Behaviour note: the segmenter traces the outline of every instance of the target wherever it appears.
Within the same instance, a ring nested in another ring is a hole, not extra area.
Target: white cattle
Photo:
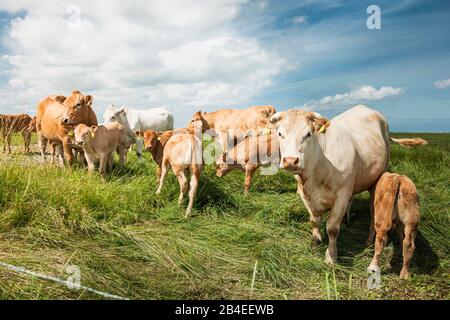
[[[327,231],[329,238],[329,242],[325,260],[329,263],[335,263],[337,256],[337,247],[336,243],[341,223],[353,194],[368,190],[372,192],[372,188],[387,167],[389,158],[390,142],[387,122],[383,116],[378,112],[362,105],[358,105],[329,121],[317,113],[300,110],[291,110],[274,114],[270,119],[271,123],[275,124],[279,138],[281,159],[280,167],[297,175],[298,191],[310,215],[310,219],[313,227],[313,243],[321,243],[321,237],[319,229],[321,215],[326,212],[331,211],[327,223]],[[371,204],[371,213],[373,208]]]
[[[138,133],[149,130],[160,131],[173,130],[174,119],[172,114],[166,108],[155,108],[142,110],[126,107],[125,106],[118,110],[117,111],[114,105],[110,105],[106,110],[103,116],[106,124],[117,121],[126,127],[128,132],[128,136],[133,137],[136,143],[136,150],[138,157],[142,157],[143,145],[143,139],[135,135]]]

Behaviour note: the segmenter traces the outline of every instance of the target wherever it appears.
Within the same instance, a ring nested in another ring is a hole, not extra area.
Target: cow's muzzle
[[[294,170],[298,169],[299,161],[299,157],[284,157],[282,160],[282,164],[284,169],[289,170]]]

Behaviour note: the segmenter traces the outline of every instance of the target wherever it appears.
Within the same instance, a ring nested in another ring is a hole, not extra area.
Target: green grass
[[[171,173],[160,197],[155,195],[156,186],[155,167],[147,153],[141,163],[132,154],[125,170],[116,170],[105,183],[98,174],[90,176],[83,168],[65,169],[42,164],[21,154],[20,147],[12,157],[0,155],[0,261],[66,279],[65,267],[71,263],[81,268],[81,281],[83,285],[133,299],[326,299],[449,299],[450,283],[450,217],[450,153],[448,146],[450,135],[413,134],[429,140],[431,145],[413,149],[393,145],[389,170],[408,175],[416,184],[421,197],[421,220],[416,250],[412,265],[413,278],[407,282],[397,279],[402,257],[394,234],[381,259],[382,288],[368,291],[366,269],[373,255],[373,248],[365,245],[369,225],[368,194],[364,193],[355,198],[350,225],[343,224],[338,240],[339,260],[334,269],[324,263],[325,243],[314,250],[311,246],[311,230],[307,212],[297,195],[293,177],[280,171],[276,176],[256,176],[249,196],[243,197],[243,174],[237,171],[223,178],[215,178],[213,166],[207,166],[202,176],[192,218],[184,220],[184,208],[177,207],[178,183]],[[82,291],[70,290],[63,286],[10,271],[0,267],[0,299],[98,299],[97,295]],[[14,143],[22,144],[15,136]],[[323,222],[322,234],[326,235]]]

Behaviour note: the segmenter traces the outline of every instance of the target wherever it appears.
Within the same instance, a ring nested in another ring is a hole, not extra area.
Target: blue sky
[[[191,114],[198,109],[211,110],[223,107],[243,107],[253,105],[272,104],[279,110],[294,108],[309,108],[331,117],[358,103],[364,103],[382,112],[388,119],[392,131],[450,131],[450,79],[450,51],[450,2],[445,0],[429,1],[383,1],[339,0],[269,1],[221,0],[209,2],[208,6],[198,6],[195,2],[168,1],[164,8],[157,2],[150,2],[146,8],[137,8],[137,2],[129,6],[113,1],[80,1],[82,29],[68,32],[65,28],[68,2],[56,7],[52,1],[40,1],[41,7],[24,0],[14,4],[0,0],[0,113],[33,112],[38,99],[55,92],[67,94],[75,87],[94,96],[97,114],[101,115],[108,104],[127,105],[142,108],[164,105],[174,112],[177,126],[184,126]],[[381,10],[381,30],[369,30],[366,25],[368,5],[378,5]]]

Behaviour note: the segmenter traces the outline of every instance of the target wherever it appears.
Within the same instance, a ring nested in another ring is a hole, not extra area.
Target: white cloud
[[[110,1],[76,1],[81,10],[81,29],[71,29],[66,25],[70,15],[65,11],[73,0],[35,2],[31,0],[0,0],[0,10],[11,12],[25,11],[26,15],[11,22],[8,35],[0,40],[1,46],[9,53],[1,60],[7,65],[6,82],[0,85],[0,110],[7,111],[12,106],[34,105],[46,95],[56,93],[67,94],[75,88],[94,95],[94,105],[100,115],[105,107],[112,102],[139,107],[163,105],[177,109],[211,108],[229,105],[245,105],[246,101],[271,84],[273,77],[290,69],[287,61],[252,38],[241,34],[233,28],[233,24],[248,0],[219,0],[213,1],[177,0],[135,2],[114,0]],[[33,110],[24,110],[33,114]]]
[[[383,86],[377,89],[370,85],[366,85],[354,89],[349,92],[341,94],[337,94],[333,96],[328,96],[324,97],[319,100],[310,101],[303,106],[303,108],[314,109],[325,109],[330,107],[356,103],[368,101],[375,101],[384,99],[390,97],[398,96],[404,93],[404,91],[402,88],[398,88],[387,86]]]
[[[303,24],[307,22],[307,16],[303,15],[299,16],[297,16],[292,19],[292,23],[295,25],[298,25]]]
[[[443,89],[449,87],[450,87],[450,79],[444,79],[446,80],[442,80],[434,82],[434,87],[438,89]]]

